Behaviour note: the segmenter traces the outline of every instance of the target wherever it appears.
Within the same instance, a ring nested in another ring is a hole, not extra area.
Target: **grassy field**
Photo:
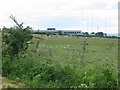
[[[44,40],[34,38],[31,40],[32,44],[29,44],[29,47],[26,54],[22,55],[19,55],[22,57],[18,59],[15,59],[15,61],[11,62],[11,71],[12,73],[7,77],[11,79],[20,78],[20,81],[25,83],[28,87],[35,88],[113,88],[117,87],[118,79],[118,39],[111,39],[105,38],[91,37],[85,38],[87,37],[79,37],[79,38],[72,36],[51,36],[39,35],[35,35],[35,36],[43,38]],[[85,41],[87,41],[86,48],[86,50],[83,54],[83,48],[82,48],[84,40]]]
[[[84,62],[86,66],[91,66],[89,67],[95,66],[95,63],[104,64],[108,59],[108,62],[114,64],[113,66],[117,71],[118,59],[118,39],[99,38],[93,37],[85,38],[87,37],[81,37],[77,38],[75,37],[57,36],[48,37],[43,36],[43,38],[45,38],[45,40],[39,40],[40,42],[38,50],[36,53],[37,56],[38,54],[37,58],[42,57],[40,56],[53,59],[55,64],[57,64],[62,65],[62,66],[66,64],[69,65],[71,64],[77,66],[77,68],[81,67],[80,60],[81,62],[81,55],[83,55],[83,62]],[[34,51],[36,46],[36,41],[37,43],[38,39],[33,39],[34,44],[29,45],[29,51],[27,52],[30,52]],[[87,40],[86,51],[85,53],[82,53],[82,45],[85,40]]]

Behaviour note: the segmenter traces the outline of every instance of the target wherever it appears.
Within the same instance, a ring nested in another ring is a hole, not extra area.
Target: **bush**
[[[2,36],[3,40],[3,56],[9,55],[11,58],[17,56],[19,56],[17,55],[21,52],[25,52],[28,47],[27,41],[28,42],[31,38],[32,40],[32,35],[30,31],[32,29],[28,26],[25,28],[23,28],[23,22],[22,24],[18,24],[16,20],[12,15],[11,18],[11,19],[18,25],[10,28],[8,28],[4,27],[3,30]]]
[[[105,63],[97,68],[96,69],[87,67],[77,68],[76,69],[69,65],[62,65],[64,66],[54,64],[54,60],[50,58],[48,58],[40,57],[39,59],[36,57],[30,57],[29,55],[24,58],[20,58],[13,61],[9,67],[9,68],[11,72],[8,76],[9,78],[14,79],[18,77],[19,77],[22,82],[23,82],[31,88],[116,88],[117,86],[117,81],[113,75],[114,74],[110,65],[110,64]]]
[[[101,71],[95,74],[97,75],[94,76],[94,80],[93,80],[95,84],[95,87],[100,88],[117,88],[118,86],[118,80],[115,79],[114,75],[113,71],[114,72],[112,68],[110,63],[108,64],[109,63],[105,63],[102,68],[101,66],[99,70]]]
[[[12,62],[17,56],[17,59],[20,53],[25,53],[26,49],[27,51],[28,46],[27,42],[31,39],[32,39],[32,35],[30,31],[31,31],[31,29],[28,25],[25,29],[23,26],[23,23],[19,24],[16,20],[14,16],[13,18],[12,14],[10,17],[16,24],[16,26],[9,28],[3,27],[2,40],[3,38],[2,42],[3,46],[2,44],[2,49],[3,61],[2,59],[3,63],[3,67],[2,68],[4,77],[5,75],[6,77],[8,73],[9,75],[10,71],[11,73],[10,66]]]

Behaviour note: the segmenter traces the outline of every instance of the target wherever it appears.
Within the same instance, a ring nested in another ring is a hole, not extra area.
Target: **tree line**
[[[57,34],[56,34],[53,32],[40,32],[39,30],[37,31],[31,32],[34,34],[44,34],[49,36],[50,35],[68,35],[68,34],[60,30],[59,30]],[[81,36],[91,36],[102,37],[107,36],[107,34],[102,32],[96,32],[98,33],[92,32],[90,34],[87,32],[83,32],[82,31]],[[79,36],[78,34],[77,36]]]

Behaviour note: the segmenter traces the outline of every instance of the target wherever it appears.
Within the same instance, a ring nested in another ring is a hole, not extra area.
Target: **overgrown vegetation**
[[[8,39],[6,39],[2,40],[4,45],[3,50],[8,52],[4,54],[3,61],[3,76],[5,76],[10,79],[14,79],[19,78],[19,82],[21,82],[25,83],[28,87],[33,88],[117,88],[118,86],[118,66],[117,68],[118,52],[117,53],[118,46],[117,39],[100,38],[94,37],[90,37],[86,39],[85,37],[80,37],[80,38],[69,36],[56,36],[38,35],[34,35],[34,36],[43,38],[45,38],[40,40],[39,44],[37,44],[38,40],[39,39],[35,38],[31,39],[30,29],[25,29],[25,33],[24,29],[20,29],[20,33],[16,30],[19,28],[14,28],[10,29],[4,28],[3,31],[5,30],[3,39],[4,38],[6,38],[5,35],[10,36],[10,35],[11,34],[12,37]],[[11,54],[14,47],[11,46],[11,42],[18,44],[18,53],[14,55],[14,53]],[[26,35],[30,38],[21,42],[19,36],[19,33],[20,35],[24,35],[20,37],[24,37]],[[29,40],[34,43],[27,45],[26,47],[28,41]],[[84,48],[83,47],[84,43],[86,45],[84,53],[82,53]],[[18,35],[15,36],[18,38],[12,38],[16,34],[18,34]],[[17,33],[13,34],[12,35],[12,30]],[[7,49],[9,45],[11,49]],[[25,50],[27,52],[23,54],[22,54]],[[21,48],[23,44],[23,47],[25,44],[25,47]],[[10,42],[8,43],[7,44],[7,40]],[[38,48],[36,49],[36,44]],[[11,50],[11,52],[8,51],[10,50]],[[16,41],[13,40],[16,39]]]
[[[19,58],[20,53],[25,53],[26,49],[27,51],[28,46],[27,42],[31,39],[32,39],[32,34],[30,32],[31,28],[29,26],[25,28],[23,27],[23,23],[19,24],[15,18],[15,16],[14,18],[11,14],[10,18],[16,23],[16,26],[9,28],[4,27],[3,29],[2,36],[2,45],[3,43],[2,48],[3,64],[3,68],[2,66],[3,71],[3,75],[6,76],[7,76],[7,73],[8,75],[11,71],[10,67],[9,67],[12,62],[16,57]]]

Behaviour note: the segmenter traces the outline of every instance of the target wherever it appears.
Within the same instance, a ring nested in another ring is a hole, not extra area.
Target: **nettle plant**
[[[4,27],[3,28],[2,38],[3,40],[3,54],[2,52],[3,57],[8,56],[11,58],[18,57],[19,53],[25,53],[26,49],[27,51],[28,46],[27,42],[32,39],[31,28],[32,30],[32,28],[28,26],[25,28],[23,27],[23,23],[19,24],[15,18],[15,16],[14,18],[11,14],[10,18],[14,21],[16,25],[13,27],[8,28]]]

